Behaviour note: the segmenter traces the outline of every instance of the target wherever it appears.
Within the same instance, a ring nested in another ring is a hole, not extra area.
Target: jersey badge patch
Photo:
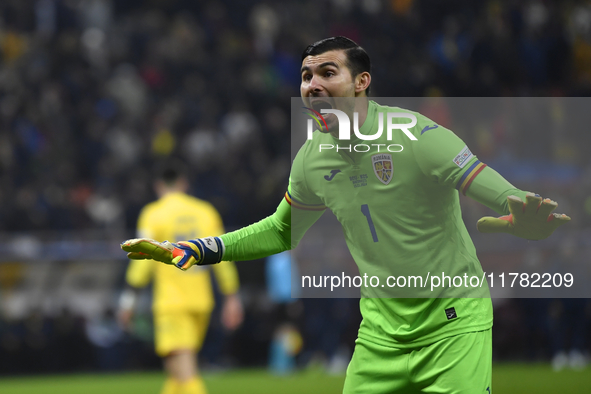
[[[377,154],[372,156],[372,165],[374,173],[381,182],[386,185],[391,181],[392,177],[392,156],[389,154]]]
[[[454,307],[450,307],[452,308],[445,309],[445,313],[448,320],[454,319],[457,318],[457,315]]]
[[[453,159],[453,161],[458,167],[463,168],[473,156],[471,152],[467,146],[465,146],[461,152]]]

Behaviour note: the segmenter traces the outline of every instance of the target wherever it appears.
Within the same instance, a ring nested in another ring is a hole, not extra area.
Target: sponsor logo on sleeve
[[[473,155],[467,146],[465,146],[461,152],[453,159],[453,161],[458,167],[463,168],[473,156]]]
[[[440,127],[438,125],[434,125],[432,126],[427,126],[422,129],[421,134],[421,135],[427,131]]]

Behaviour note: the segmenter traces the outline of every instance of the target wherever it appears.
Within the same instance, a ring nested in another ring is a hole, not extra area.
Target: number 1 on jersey
[[[378,242],[378,239],[374,224],[367,204],[363,204],[361,207],[361,211],[366,217],[370,230],[372,236],[373,242]]]

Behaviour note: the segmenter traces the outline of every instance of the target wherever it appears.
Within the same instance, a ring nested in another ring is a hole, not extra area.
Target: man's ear
[[[369,72],[362,72],[355,77],[355,91],[356,93],[360,93],[366,90],[369,86],[371,82],[371,76]]]

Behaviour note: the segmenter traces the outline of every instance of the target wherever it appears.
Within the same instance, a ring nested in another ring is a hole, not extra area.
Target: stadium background
[[[372,95],[411,97],[481,97],[498,96],[585,97],[591,92],[591,3],[587,1],[342,0],[263,2],[248,1],[130,0],[1,0],[0,13],[0,376],[105,371],[157,370],[161,364],[152,353],[148,294],[144,294],[134,336],[119,330],[113,317],[126,263],[118,243],[133,236],[139,209],[155,198],[150,185],[155,162],[176,155],[191,164],[192,194],[213,202],[230,230],[271,215],[285,191],[289,169],[289,98],[298,95],[300,54],[308,44],[326,36],[345,35],[360,43],[372,57]],[[513,134],[495,124],[461,135],[481,159],[523,188],[531,188],[560,202],[560,209],[575,220],[544,245],[516,243],[509,257],[530,266],[549,261],[567,259],[588,264],[591,215],[591,134],[584,127],[558,135],[529,127]],[[265,261],[239,263],[247,320],[238,332],[228,335],[214,321],[201,360],[205,369],[264,367],[276,327],[288,314],[304,336],[304,347],[297,360],[300,366],[321,365],[326,358],[329,372],[342,373],[343,360],[349,357],[359,319],[355,300],[302,300],[285,309],[273,304],[265,288]],[[590,333],[587,301],[522,300],[510,299],[495,303],[495,361],[549,363],[562,338],[587,352]],[[473,233],[482,259],[507,259],[490,240]],[[464,217],[472,233],[477,218],[491,212],[463,198]],[[507,163],[516,165],[520,173],[512,173]]]

